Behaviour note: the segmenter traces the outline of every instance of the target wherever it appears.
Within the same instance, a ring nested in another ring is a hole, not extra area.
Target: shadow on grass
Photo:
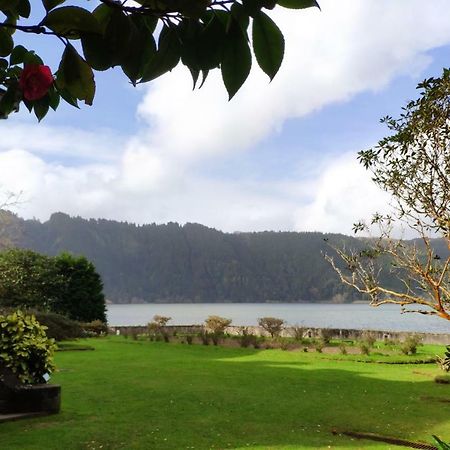
[[[263,351],[197,346],[157,344],[133,345],[120,345],[120,341],[90,341],[97,351],[58,354],[58,363],[61,368],[72,370],[60,372],[55,379],[63,385],[63,414],[51,418],[1,426],[2,449],[80,449],[93,448],[114,449],[170,449],[251,448],[255,449],[348,448],[366,448],[381,444],[332,435],[332,429],[377,433],[415,441],[430,441],[432,433],[450,439],[450,405],[423,401],[424,397],[447,397],[450,390],[414,374],[410,368],[352,363],[340,364],[321,360],[299,352]]]

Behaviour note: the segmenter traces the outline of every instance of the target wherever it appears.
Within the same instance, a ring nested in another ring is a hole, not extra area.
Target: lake
[[[284,319],[288,324],[309,327],[319,327],[361,329],[439,333],[450,333],[450,322],[436,317],[417,314],[400,314],[400,308],[396,305],[385,305],[375,308],[365,304],[277,304],[263,303],[239,304],[235,303],[229,304],[218,303],[208,304],[149,304],[107,305],[107,319],[111,326],[144,325],[150,321],[155,314],[172,317],[171,325],[184,325],[201,324],[208,315],[217,315],[233,319],[233,325],[256,325],[259,317],[270,316]]]

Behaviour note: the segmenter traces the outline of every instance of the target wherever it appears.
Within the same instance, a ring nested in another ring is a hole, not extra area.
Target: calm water
[[[301,326],[364,329],[395,331],[407,331],[445,333],[450,333],[450,323],[442,319],[418,314],[400,314],[400,308],[395,305],[384,305],[378,308],[374,308],[364,304],[346,304],[342,305],[330,304],[251,304],[153,304],[131,305],[108,305],[107,315],[109,324],[113,326],[124,325],[144,325],[150,321],[155,314],[173,317],[170,324],[179,325],[201,324],[208,315],[217,315],[233,319],[233,325],[256,325],[258,317],[270,316],[284,319],[291,325],[297,324]]]

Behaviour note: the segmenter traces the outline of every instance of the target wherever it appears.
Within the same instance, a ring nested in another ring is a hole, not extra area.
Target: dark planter
[[[61,396],[61,387],[58,385],[45,384],[23,385],[18,383],[17,379],[13,379],[10,374],[7,377],[3,371],[3,379],[0,383],[0,414],[31,413],[46,413],[48,414],[60,412]]]
[[[10,401],[10,413],[43,412],[52,414],[60,412],[61,396],[61,386],[48,384],[38,384],[34,385],[26,385],[16,387],[12,395],[12,401]]]

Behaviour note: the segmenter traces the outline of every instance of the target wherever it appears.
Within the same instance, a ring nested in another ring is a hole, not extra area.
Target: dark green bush
[[[450,384],[450,375],[444,374],[446,375],[439,375],[435,376],[434,380],[436,383],[445,384]]]
[[[79,323],[59,314],[48,312],[41,312],[37,311],[33,312],[38,322],[47,327],[46,332],[47,336],[56,340],[57,341],[77,339],[84,335],[82,327]]]
[[[400,350],[401,352],[406,355],[415,355],[417,352],[417,347],[422,344],[421,343],[421,339],[419,336],[415,335],[411,335],[406,338],[404,342],[401,343]]]

